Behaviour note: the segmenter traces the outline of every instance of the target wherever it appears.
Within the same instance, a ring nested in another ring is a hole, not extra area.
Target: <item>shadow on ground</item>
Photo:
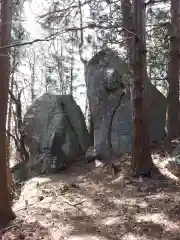
[[[73,240],[89,239],[90,240],[98,239],[107,240],[124,239],[133,240],[156,239],[171,240],[180,239],[180,189],[179,182],[168,178],[160,169],[164,178],[158,179],[146,179],[142,181],[141,179],[133,179],[128,176],[130,159],[126,159],[119,159],[119,164],[121,167],[121,171],[115,179],[108,173],[106,169],[99,168],[95,168],[93,163],[87,165],[82,162],[75,163],[67,170],[57,175],[53,175],[45,180],[41,180],[45,177],[35,178],[32,187],[32,183],[25,187],[19,200],[15,205],[14,209],[19,219],[22,220],[21,224],[29,224],[27,229],[27,226],[21,227],[22,232],[30,232],[29,238],[25,235],[24,239],[47,239],[58,240],[62,239]],[[7,234],[11,231],[7,231]]]

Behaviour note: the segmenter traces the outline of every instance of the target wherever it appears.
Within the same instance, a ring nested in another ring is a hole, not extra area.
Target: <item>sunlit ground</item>
[[[73,240],[80,240],[84,239],[93,240],[100,239],[104,240],[117,239],[125,240],[164,239],[162,240],[180,239],[180,187],[177,178],[166,169],[167,159],[160,159],[159,155],[154,155],[154,161],[159,163],[160,170],[164,175],[169,177],[162,180],[157,180],[153,179],[142,181],[138,180],[134,180],[128,177],[129,171],[129,161],[130,157],[126,156],[118,160],[122,168],[121,172],[114,180],[106,170],[99,167],[94,168],[94,164],[87,165],[82,162],[75,163],[72,167],[65,172],[50,177],[36,178],[28,181],[23,189],[19,200],[14,203],[14,210],[17,215],[17,219],[7,231],[6,236],[12,236],[8,239],[20,239],[21,236],[25,239],[49,239],[58,240],[62,239]],[[75,185],[70,184],[75,180]],[[39,187],[36,183],[39,182]]]

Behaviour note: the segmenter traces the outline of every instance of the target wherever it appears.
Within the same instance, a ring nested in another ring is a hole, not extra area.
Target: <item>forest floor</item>
[[[152,179],[136,180],[129,177],[130,167],[130,156],[124,156],[118,159],[118,163],[121,168],[121,172],[113,179],[111,174],[107,170],[100,167],[95,167],[95,163],[86,164],[82,161],[76,162],[67,170],[61,173],[55,175],[38,177],[28,180],[22,188],[21,195],[14,203],[13,209],[17,217],[5,230],[0,232],[0,239],[5,240],[18,240],[22,239],[45,240],[51,239],[52,240],[107,240],[155,240],[159,239],[168,240],[180,240],[180,184],[178,179],[167,170],[166,165],[169,159],[168,155],[164,154],[159,149],[159,152],[154,151],[153,156],[154,161],[164,177],[160,179],[154,175]]]

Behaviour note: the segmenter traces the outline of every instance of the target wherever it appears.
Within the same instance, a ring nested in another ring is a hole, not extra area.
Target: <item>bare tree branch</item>
[[[168,0],[150,0],[145,3],[146,6],[151,4],[152,6],[152,4],[163,3],[168,3]]]
[[[85,26],[81,27],[75,27],[67,28],[63,31],[69,32],[67,31],[80,31],[86,29],[96,29],[94,28],[103,29],[119,29],[120,27],[120,32],[124,30],[125,31],[126,31],[131,34],[135,36],[136,34],[133,32],[118,24],[112,25],[102,26],[104,25],[98,25],[95,23],[90,23]]]
[[[16,104],[18,100],[16,98],[13,93],[9,90],[9,94],[12,100],[13,100]]]
[[[19,146],[18,141],[15,136],[10,133],[10,132],[6,130],[6,134],[13,138],[14,141],[16,146],[17,150],[19,150]]]
[[[82,27],[76,27],[66,28],[65,27],[64,32],[77,31],[81,31],[85,29],[92,29],[96,28],[103,29],[116,29],[121,28],[120,32],[121,31],[126,31],[132,34],[133,35],[135,35],[136,34],[123,27],[119,25],[112,25],[106,26],[98,25],[94,23],[90,23],[86,26]],[[38,42],[43,42],[52,40],[58,36],[59,34],[58,30],[56,33],[52,34],[49,36],[43,39],[36,39],[31,41],[16,43],[14,44],[1,46],[0,49],[4,49],[16,47],[19,47],[27,45],[31,45]]]
[[[79,2],[78,4],[74,4],[75,1],[73,1],[69,6],[69,7],[57,10],[51,11],[48,12],[40,16],[39,19],[47,17],[48,15],[52,15],[56,13],[64,13],[73,9],[79,8]],[[93,3],[92,2],[92,0],[86,0],[85,2],[81,3],[81,7],[85,6],[85,5]],[[117,3],[120,1],[118,0],[114,1],[111,1],[111,4]],[[102,2],[104,2],[103,0]]]
[[[5,49],[10,48],[23,46],[27,45],[31,45],[38,42],[42,42],[49,41],[53,39],[58,35],[59,35],[59,32],[56,32],[56,33],[49,35],[51,36],[46,37],[43,39],[36,39],[31,41],[16,43],[14,44],[1,46],[0,49]]]

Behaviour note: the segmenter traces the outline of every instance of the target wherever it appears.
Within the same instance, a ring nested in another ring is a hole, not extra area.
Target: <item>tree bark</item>
[[[132,168],[135,175],[141,175],[150,176],[153,165],[149,145],[149,139],[147,127],[144,115],[144,84],[147,80],[146,59],[146,41],[145,37],[146,33],[145,26],[145,0],[133,0],[133,22],[134,30],[133,41],[132,64],[134,77],[133,88],[133,135],[132,164]]]
[[[126,46],[128,58],[130,64],[132,64],[132,40],[133,22],[132,5],[130,0],[121,0],[121,4],[123,20],[122,19],[123,23],[124,31],[124,36],[126,40]]]
[[[13,198],[13,194],[15,190],[15,186],[13,180],[12,174],[10,170],[10,166],[11,150],[11,137],[7,132],[11,133],[12,121],[12,100],[13,99],[9,98],[9,104],[8,108],[7,123],[6,140],[6,158],[7,164],[6,168],[7,176],[7,183],[9,195],[9,201],[12,202]],[[11,71],[11,77],[10,88],[13,93],[14,81],[14,66],[15,62],[13,58],[13,71]]]
[[[24,139],[25,137],[23,132],[22,131],[23,126],[22,117],[22,110],[21,95],[23,90],[22,88],[18,95],[17,99],[11,91],[9,91],[9,93],[12,99],[16,105],[16,114],[15,127],[16,133],[18,129],[18,132],[15,138],[14,138],[17,150],[18,152],[19,150],[22,161],[28,161],[29,157],[29,154],[27,150],[26,149]],[[13,135],[9,132],[7,130],[7,134],[12,137]],[[20,137],[17,136],[19,135]]]
[[[7,107],[8,97],[9,79],[10,67],[9,50],[7,47],[6,49],[0,48],[0,73],[1,71],[0,80],[0,86],[1,84],[0,93],[0,147],[1,145],[0,158],[1,163],[0,172],[0,188],[1,192],[0,197],[0,228],[6,226],[10,220],[14,219],[14,214],[11,208],[9,201],[8,189],[7,184],[6,161],[6,123]],[[2,47],[10,44],[11,40],[11,32],[12,10],[12,0],[1,0],[1,23],[0,32],[1,30],[0,39],[0,46]]]
[[[12,118],[12,102],[13,104],[11,97],[9,97],[8,111],[7,120],[7,131],[10,132],[11,132]],[[12,66],[11,70],[11,74],[9,86],[11,92],[13,92],[14,86],[14,77],[16,61],[15,56],[15,52],[16,52],[14,49],[13,58]],[[9,163],[11,155],[9,149],[9,148],[11,145],[11,136],[7,134],[6,136],[7,148],[7,162]]]
[[[89,126],[89,130],[90,142],[93,147],[94,145],[94,126],[92,118],[92,115],[90,110],[89,108],[90,113],[90,117],[89,122],[90,122]]]
[[[180,19],[179,21],[180,13],[180,1],[178,0],[171,0],[171,31],[169,31],[170,39],[170,51],[169,55],[168,72],[169,91],[168,94],[168,118],[167,127],[168,133],[167,140],[171,140],[179,135],[180,131],[179,126],[178,112],[179,106],[179,77],[180,63],[179,59],[180,37]]]
[[[36,61],[35,56],[35,52],[33,52],[33,56],[32,63],[30,63],[31,75],[31,97],[32,103],[34,101],[35,97],[35,90],[34,92],[35,88],[34,90],[35,86],[35,77],[36,79],[35,72],[35,67]]]
[[[70,95],[74,96],[73,95],[73,87],[74,75],[73,77],[74,69],[74,55],[73,46],[72,48],[72,52],[71,55],[72,53],[70,64],[71,65],[70,72]]]

